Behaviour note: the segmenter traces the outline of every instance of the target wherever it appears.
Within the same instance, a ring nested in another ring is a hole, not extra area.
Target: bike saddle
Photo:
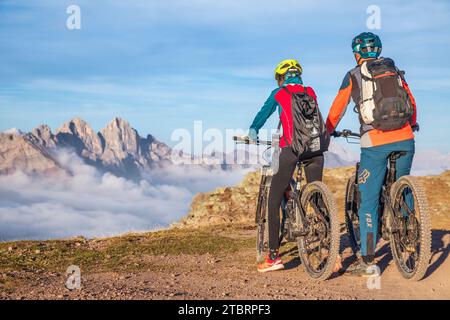
[[[404,151],[398,151],[390,153],[389,158],[392,159],[396,160],[400,158],[401,157],[406,155],[406,152]]]

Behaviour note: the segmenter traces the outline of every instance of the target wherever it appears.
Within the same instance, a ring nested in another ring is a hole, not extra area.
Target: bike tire
[[[309,260],[305,243],[305,236],[299,237],[297,240],[299,256],[304,267],[311,278],[321,281],[328,279],[334,272],[333,271],[339,254],[340,242],[340,229],[337,205],[332,193],[324,183],[318,181],[306,185],[303,190],[300,201],[301,208],[306,208],[309,201],[312,196],[317,193],[321,194],[323,201],[328,213],[329,221],[327,228],[327,232],[330,243],[329,248],[329,252],[327,260],[323,268],[318,271],[313,269]]]
[[[359,199],[354,199],[357,195],[357,190],[354,190],[357,186],[355,182],[356,180],[356,176],[354,173],[349,179],[347,183],[346,189],[345,202],[345,222],[347,231],[347,235],[349,240],[350,246],[355,256],[358,256],[360,253],[360,242],[359,219],[358,213],[359,207]]]
[[[414,201],[414,209],[415,217],[419,219],[419,227],[420,251],[417,264],[413,270],[409,271],[405,270],[403,261],[397,250],[397,240],[394,234],[390,234],[390,249],[395,262],[398,269],[404,278],[414,281],[419,281],[424,277],[428,268],[431,257],[431,220],[429,215],[428,204],[425,192],[421,184],[413,176],[403,176],[394,183],[391,189],[391,201],[394,202],[397,198],[405,189],[405,187],[409,188],[412,192]],[[391,208],[394,208],[394,203],[391,203]]]

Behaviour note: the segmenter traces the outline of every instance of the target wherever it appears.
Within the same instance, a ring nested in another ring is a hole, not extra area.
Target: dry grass
[[[68,265],[77,265],[85,271],[125,271],[159,267],[153,263],[143,264],[135,261],[143,261],[145,256],[171,255],[200,255],[204,254],[217,255],[229,253],[253,246],[254,240],[247,237],[237,237],[233,235],[243,230],[242,226],[226,226],[208,227],[196,229],[176,229],[140,234],[126,235],[112,238],[88,240],[80,239],[41,241],[23,241],[0,244],[0,273],[12,271],[31,271],[42,270],[54,272],[64,272]]]

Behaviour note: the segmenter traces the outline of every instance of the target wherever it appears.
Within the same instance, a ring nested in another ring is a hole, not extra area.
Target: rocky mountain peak
[[[51,131],[51,129],[48,125],[44,124],[41,125],[33,129],[31,133],[33,137],[35,137],[39,143],[43,146],[48,148],[52,148],[55,147],[54,135]]]
[[[83,120],[79,118],[74,118],[66,123],[56,131],[56,142],[61,145],[75,148],[76,152],[84,158],[94,161],[97,161],[103,151],[101,140],[97,133]]]
[[[140,138],[138,132],[126,121],[120,118],[116,118],[107,125],[108,126],[100,131],[100,135],[104,145],[103,159],[109,163],[113,163],[119,160],[123,160],[130,156],[137,156],[139,152],[139,142]]]
[[[81,137],[93,136],[97,134],[94,131],[87,122],[80,118],[74,118],[67,122],[62,126],[56,130],[56,136],[60,133],[66,133],[74,135],[77,135]]]

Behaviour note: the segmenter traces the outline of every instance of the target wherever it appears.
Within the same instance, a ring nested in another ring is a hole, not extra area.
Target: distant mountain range
[[[117,117],[97,133],[83,120],[77,117],[65,123],[53,133],[48,125],[41,125],[28,133],[24,133],[16,129],[11,129],[0,133],[0,174],[8,174],[18,170],[32,174],[40,174],[69,172],[58,162],[57,151],[63,149],[71,149],[88,164],[94,166],[100,170],[129,178],[141,177],[142,172],[147,172],[159,167],[176,164],[173,160],[173,155],[189,160],[191,156],[172,149],[164,143],[159,141],[153,135],[148,135],[144,138],[126,121]],[[235,167],[233,160],[244,157],[253,161],[257,155],[250,154],[246,151],[241,150],[235,154],[226,154],[219,152],[201,157],[197,157],[199,165],[208,168],[231,169]],[[348,166],[354,162],[354,157],[339,145],[332,145],[326,156],[328,167]]]
[[[108,171],[120,176],[134,177],[139,176],[142,170],[150,170],[155,167],[171,163],[170,157],[171,149],[165,144],[160,142],[150,135],[145,138],[141,137],[135,129],[131,127],[129,123],[117,117],[108,124],[106,128],[97,133],[82,119],[76,118],[66,123],[53,133],[47,125],[42,125],[27,133],[23,133],[18,130],[4,132],[0,134],[0,174],[9,173],[19,169],[27,173],[38,173],[59,172],[63,170],[54,153],[63,148],[68,148],[76,152],[86,163],[94,166],[103,171]]]

